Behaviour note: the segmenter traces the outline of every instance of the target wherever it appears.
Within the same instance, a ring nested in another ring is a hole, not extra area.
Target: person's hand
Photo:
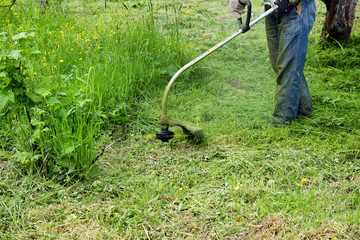
[[[299,4],[301,0],[266,0],[265,5],[267,5],[271,7],[275,7],[273,6],[278,5],[279,9],[279,11],[286,12],[290,9],[288,8],[290,5],[295,6]]]
[[[276,4],[277,6],[276,1],[277,0],[266,0],[264,4],[270,7],[274,7]]]
[[[276,4],[278,7],[278,11],[281,12],[286,13],[290,11],[291,10],[290,6],[293,5],[293,6],[298,4],[301,0],[266,0],[265,5],[267,5],[271,7],[275,7]]]
[[[245,7],[246,5],[239,2],[239,0],[230,0],[229,5],[232,12],[235,16],[235,17],[239,19],[240,17],[241,19],[241,15],[245,13]]]

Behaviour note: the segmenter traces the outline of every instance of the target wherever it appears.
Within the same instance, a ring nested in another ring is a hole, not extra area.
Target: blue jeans
[[[308,115],[313,113],[311,98],[305,77],[303,72],[308,44],[308,36],[314,24],[316,12],[315,0],[301,0],[301,14],[297,14],[297,8],[293,7],[290,12],[286,13],[276,12],[266,18],[266,27],[267,39],[271,63],[273,68],[276,73],[277,85],[275,109],[273,115],[275,117],[274,122],[279,124],[292,123],[298,115]]]

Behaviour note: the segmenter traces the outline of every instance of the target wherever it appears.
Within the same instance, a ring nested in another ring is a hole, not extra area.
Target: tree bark
[[[336,41],[343,42],[348,40],[350,36],[355,16],[355,12],[356,6],[358,0],[321,0],[325,3],[327,10],[326,18],[325,23],[321,36],[322,40]]]

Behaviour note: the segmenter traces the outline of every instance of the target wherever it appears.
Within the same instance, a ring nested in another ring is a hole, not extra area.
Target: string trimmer
[[[242,20],[238,18],[240,29],[236,32],[211,48],[184,66],[176,72],[169,82],[165,90],[162,102],[162,116],[159,121],[161,125],[161,130],[156,133],[156,138],[164,142],[167,142],[174,137],[174,132],[170,131],[169,127],[177,126],[181,127],[186,134],[198,139],[204,138],[204,134],[202,129],[189,123],[176,119],[169,117],[167,113],[167,103],[168,97],[171,87],[180,74],[212,53],[239,35],[248,31],[250,27],[254,25],[267,16],[273,13],[278,7],[277,5],[271,4],[271,8],[250,23],[251,11],[251,2],[248,0],[239,0],[239,3],[246,4],[247,8],[246,20],[245,24],[242,24]]]

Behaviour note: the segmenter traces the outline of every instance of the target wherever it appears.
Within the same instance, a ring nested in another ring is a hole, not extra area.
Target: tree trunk
[[[325,23],[321,36],[322,40],[327,40],[331,41],[335,40],[341,42],[347,41],[349,39],[353,24],[355,16],[355,12],[356,6],[358,0],[322,0],[326,5],[327,11]]]

